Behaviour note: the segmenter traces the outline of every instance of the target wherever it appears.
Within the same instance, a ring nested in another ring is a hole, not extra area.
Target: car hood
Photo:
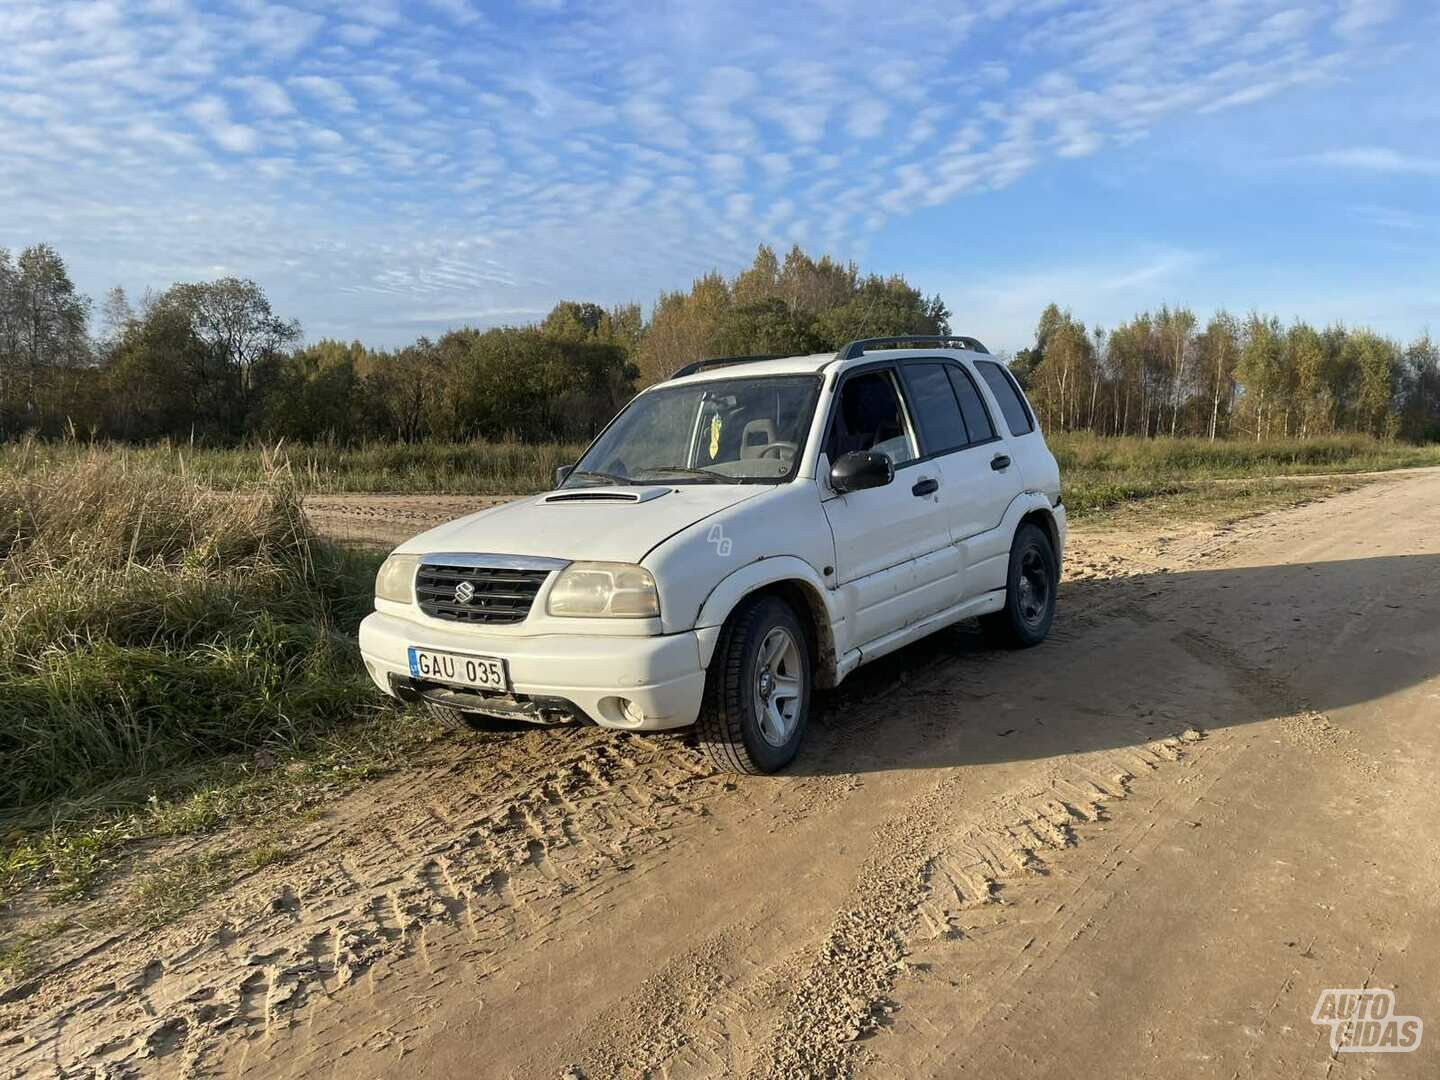
[[[686,527],[768,490],[768,485],[697,484],[678,486],[625,486],[566,489],[503,504],[431,529],[402,544],[396,551],[409,554],[450,553],[479,553],[540,556],[567,560],[640,562],[648,552]]]

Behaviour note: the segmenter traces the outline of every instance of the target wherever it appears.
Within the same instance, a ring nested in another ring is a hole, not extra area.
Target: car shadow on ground
[[[1062,588],[1057,619],[1049,641],[1033,649],[1011,652],[989,648],[974,622],[953,627],[857,670],[838,689],[819,693],[804,747],[785,774],[799,776],[947,767],[1040,758],[1133,746],[1186,731],[1251,723],[1307,710],[1323,713],[1380,699],[1440,676],[1440,554],[1416,554],[1327,562],[1160,573],[1068,583]]]

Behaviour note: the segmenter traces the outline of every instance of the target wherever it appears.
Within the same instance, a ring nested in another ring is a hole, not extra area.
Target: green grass
[[[8,835],[0,835],[0,896],[39,881],[54,902],[87,896],[98,879],[118,865],[131,845],[139,841],[201,835],[232,826],[256,826],[261,838],[237,863],[240,869],[254,870],[289,857],[277,832],[314,817],[326,803],[365,782],[412,761],[423,748],[446,735],[436,722],[421,713],[374,706],[362,711],[360,719],[324,735],[315,735],[292,749],[262,756],[264,764],[257,764],[255,755],[230,755],[136,783],[128,779],[89,793],[89,798],[58,801],[13,823]]]
[[[221,851],[208,851],[181,857],[143,873],[134,886],[132,907],[147,926],[153,928],[162,926],[189,911],[230,880],[232,858]]]
[[[1082,432],[1046,436],[1060,464],[1066,505],[1072,516],[1083,517],[1111,511],[1134,502],[1176,496],[1208,481],[1258,480],[1266,477],[1378,471],[1407,467],[1440,465],[1440,445],[1416,445],[1357,436],[1261,441],[1232,440],[1111,438]]]
[[[0,938],[0,993],[24,981],[43,965],[50,950],[50,943],[70,928],[68,919],[52,919],[43,921],[22,931],[9,933]]]
[[[384,704],[362,668],[353,635],[370,605],[377,555],[336,548],[311,534],[290,476],[273,471],[245,495],[219,494],[184,476],[122,454],[71,449],[68,454],[11,459],[0,473],[0,886],[8,891],[41,877],[58,899],[82,894],[125,845],[137,839],[207,831],[225,823],[297,813],[401,758],[410,746],[434,735],[427,721]]]

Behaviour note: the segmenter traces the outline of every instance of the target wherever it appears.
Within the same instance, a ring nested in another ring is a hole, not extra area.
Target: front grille
[[[543,582],[550,572],[546,569],[522,569],[457,565],[422,564],[417,572],[415,587],[417,602],[421,610],[431,617],[460,622],[491,625],[519,623],[525,619]],[[456,598],[456,589],[467,581],[474,592],[467,602]]]

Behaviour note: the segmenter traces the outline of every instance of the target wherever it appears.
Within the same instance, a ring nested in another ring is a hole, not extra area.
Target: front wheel
[[[796,755],[806,727],[812,693],[811,661],[806,632],[790,606],[776,596],[755,596],[743,602],[724,626],[707,674],[705,697],[698,723],[700,745],[712,762],[723,770],[749,774],[773,773],[790,763]]]
[[[486,716],[429,700],[425,700],[423,704],[426,712],[447,728],[463,733],[524,731],[537,726],[524,721]]]
[[[1008,572],[1005,607],[1000,610],[983,616],[981,622],[986,635],[996,644],[1010,648],[1026,648],[1037,645],[1046,638],[1054,618],[1059,575],[1056,555],[1046,531],[1032,524],[1024,524],[1017,532],[1012,546]]]

